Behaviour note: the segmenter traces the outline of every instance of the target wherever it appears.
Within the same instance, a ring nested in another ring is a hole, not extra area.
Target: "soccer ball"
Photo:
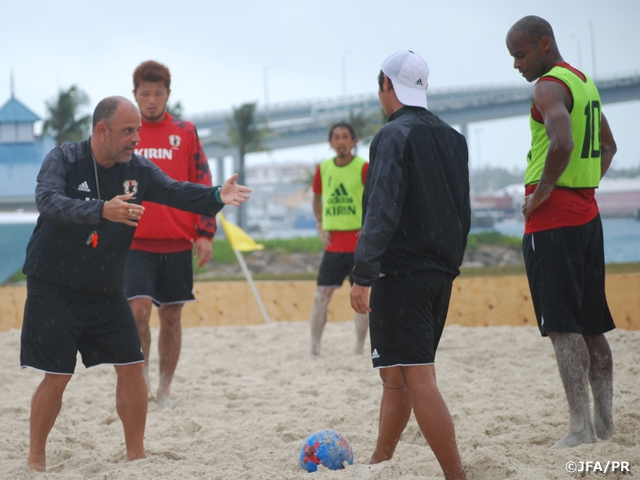
[[[339,432],[330,429],[326,429],[312,433],[304,442],[300,451],[300,463],[303,469],[309,472],[316,472],[319,464],[332,470],[337,470],[345,468],[345,462],[352,465],[354,457],[352,448],[348,440]]]

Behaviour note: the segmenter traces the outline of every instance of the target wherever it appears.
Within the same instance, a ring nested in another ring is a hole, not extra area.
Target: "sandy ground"
[[[369,359],[351,355],[355,336],[353,322],[327,324],[321,359],[309,358],[307,322],[255,326],[187,329],[184,333],[183,350],[172,391],[175,408],[161,411],[151,398],[146,431],[147,459],[125,464],[122,428],[114,406],[115,374],[112,367],[103,366],[87,370],[80,364],[66,391],[62,411],[50,435],[48,445],[48,474],[38,474],[27,471],[29,401],[43,374],[19,368],[19,331],[0,333],[0,479],[8,479],[302,479],[431,479],[444,477],[412,417],[392,461],[373,466],[366,465],[376,440],[381,385]],[[454,418],[462,458],[471,479],[566,479],[572,477],[565,469],[567,462],[629,462],[632,475],[607,474],[606,478],[640,478],[640,333],[617,330],[608,335],[615,360],[614,401],[616,434],[611,440],[561,451],[549,451],[549,447],[567,431],[567,408],[550,342],[531,327],[465,328],[451,325],[445,331],[437,358],[439,385]],[[338,429],[352,442],[356,463],[343,471],[322,470],[309,475],[298,466],[299,450],[306,435],[323,428]],[[157,387],[157,356],[151,362],[152,392]],[[602,478],[599,474],[588,473],[585,477]]]

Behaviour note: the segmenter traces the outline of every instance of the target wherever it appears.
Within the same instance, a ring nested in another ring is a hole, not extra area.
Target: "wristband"
[[[215,198],[218,203],[224,205],[224,203],[221,199],[220,195],[221,187],[218,187],[215,191]]]

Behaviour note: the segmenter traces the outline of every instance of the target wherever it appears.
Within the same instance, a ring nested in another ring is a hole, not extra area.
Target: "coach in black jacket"
[[[427,110],[426,90],[429,71],[426,62],[412,51],[400,51],[385,59],[379,77],[379,97],[389,121],[375,136],[370,149],[370,165],[363,198],[363,226],[355,252],[355,266],[352,273],[355,282],[351,294],[351,305],[357,313],[370,312],[370,331],[373,366],[379,369],[383,384],[378,441],[370,463],[377,463],[391,458],[413,408],[418,423],[448,479],[465,477],[456,443],[453,421],[437,387],[434,363],[435,353],[444,327],[453,280],[459,274],[470,226],[470,212],[467,144],[463,136]],[[369,287],[371,291],[370,305],[368,299]]]
[[[36,202],[40,215],[29,243],[23,271],[27,276],[27,298],[21,338],[21,365],[43,371],[45,375],[31,401],[29,468],[41,471],[46,470],[46,440],[61,407],[63,393],[74,371],[78,350],[86,367],[105,363],[114,365],[117,373],[116,408],[123,424],[128,461],[146,457],[143,442],[148,400],[143,371],[143,358],[135,322],[123,292],[124,265],[137,222],[145,211],[141,201],[146,200],[213,217],[226,204],[238,205],[249,198],[250,189],[235,183],[237,175],[232,176],[220,188],[173,181],[151,162],[133,153],[141,123],[140,113],[132,103],[121,97],[110,97],[101,101],[94,110],[92,138],[84,142],[66,144],[51,151],[44,160],[37,179]]]

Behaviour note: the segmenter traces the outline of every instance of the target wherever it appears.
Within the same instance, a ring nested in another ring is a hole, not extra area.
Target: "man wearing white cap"
[[[363,198],[363,226],[355,252],[351,304],[357,313],[370,312],[371,355],[374,368],[379,369],[383,384],[377,445],[370,462],[377,463],[390,459],[413,411],[422,432],[433,451],[447,479],[466,479],[456,442],[453,420],[436,384],[435,353],[444,327],[454,278],[459,274],[470,226],[470,211],[467,143],[464,137],[428,110],[426,92],[429,70],[425,61],[415,53],[406,50],[394,53],[383,62],[378,80],[380,101],[389,121],[374,138],[370,148],[370,165]]]

